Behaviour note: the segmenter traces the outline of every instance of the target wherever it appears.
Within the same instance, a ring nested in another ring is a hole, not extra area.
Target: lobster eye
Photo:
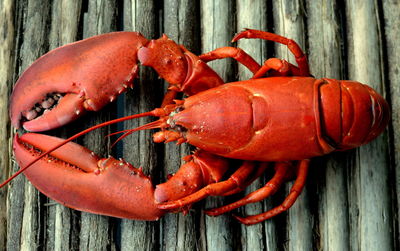
[[[171,126],[171,129],[173,129],[178,132],[186,132],[187,130],[188,129],[183,126],[174,124],[174,126]]]

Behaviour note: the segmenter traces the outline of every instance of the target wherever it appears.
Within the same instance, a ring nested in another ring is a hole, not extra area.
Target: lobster
[[[35,61],[20,77],[12,93],[10,105],[10,116],[13,126],[35,132],[56,128],[78,118],[88,111],[97,111],[132,86],[138,71],[138,64],[151,67],[170,84],[161,106],[151,111],[108,121],[85,130],[65,140],[35,133],[26,133],[21,136],[15,135],[13,145],[15,157],[21,168],[19,172],[4,182],[1,187],[22,171],[36,188],[49,197],[67,206],[78,210],[117,217],[142,220],[157,220],[168,212],[188,211],[192,204],[209,196],[225,196],[240,192],[269,169],[274,169],[274,175],[263,187],[230,204],[217,208],[205,210],[207,215],[216,216],[250,203],[260,201],[275,193],[284,182],[296,178],[288,195],[281,205],[258,215],[244,217],[234,216],[243,224],[253,224],[261,222],[289,209],[300,195],[305,183],[311,158],[360,146],[369,142],[383,132],[389,121],[389,106],[382,96],[366,85],[357,82],[322,78],[317,80],[311,76],[306,56],[297,43],[287,38],[263,31],[247,29],[239,33],[233,38],[233,42],[243,38],[268,40],[286,45],[295,57],[297,66],[281,59],[269,58],[261,66],[244,51],[235,47],[223,47],[199,56],[193,54],[164,35],[156,40],[148,40],[137,32],[116,32],[93,37],[54,49]],[[155,142],[186,142],[196,147],[194,153],[184,158],[185,162],[177,172],[165,182],[154,187],[150,179],[139,169],[122,159],[118,160],[112,157],[100,158],[91,151],[70,141],[97,128],[119,122],[145,116],[152,116],[159,119],[134,129],[124,130],[121,139],[138,130],[160,128],[152,137]],[[247,67],[254,74],[251,79],[226,84],[206,63],[210,61],[230,57]],[[237,169],[231,170],[230,158],[243,161]],[[187,95],[186,99],[175,99],[179,91]]]

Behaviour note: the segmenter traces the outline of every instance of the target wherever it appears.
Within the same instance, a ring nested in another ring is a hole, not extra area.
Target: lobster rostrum
[[[305,184],[310,158],[359,146],[376,138],[386,128],[390,116],[387,102],[371,88],[358,82],[329,79],[315,79],[310,74],[306,57],[295,41],[271,33],[254,30],[246,30],[234,36],[233,41],[245,38],[259,38],[285,44],[294,55],[298,66],[293,65],[284,60],[273,58],[266,60],[262,66],[242,50],[234,47],[223,47],[197,57],[167,37],[149,41],[138,33],[130,32],[111,33],[90,38],[58,48],[41,57],[26,70],[17,82],[11,98],[10,113],[12,123],[17,129],[21,126],[30,131],[43,131],[63,125],[79,117],[87,110],[98,110],[128,88],[137,74],[138,63],[153,67],[170,85],[161,107],[145,113],[130,116],[102,123],[77,134],[66,140],[34,133],[28,133],[14,138],[14,151],[16,159],[27,177],[41,192],[67,206],[84,211],[124,218],[147,220],[156,220],[167,212],[186,211],[192,204],[209,196],[226,196],[241,191],[268,169],[274,169],[275,173],[265,186],[231,204],[206,211],[208,215],[216,216],[244,205],[262,200],[276,192],[284,182],[294,177],[295,181],[289,194],[282,204],[262,214],[245,217],[234,216],[243,224],[252,224],[261,222],[290,208],[300,194]],[[83,134],[100,127],[113,123],[144,116],[154,116],[160,119],[137,128],[126,131],[122,138],[138,130],[160,128],[153,136],[154,142],[168,142],[175,141],[179,144],[186,142],[198,148],[192,155],[185,157],[186,163],[167,181],[154,187],[149,179],[141,171],[123,160],[99,157],[89,150],[70,141]],[[205,62],[230,56],[247,67],[254,74],[251,80],[225,83]],[[230,169],[229,159],[239,159],[244,161],[227,179],[221,181]],[[175,100],[177,92],[183,92],[189,96],[183,100]]]

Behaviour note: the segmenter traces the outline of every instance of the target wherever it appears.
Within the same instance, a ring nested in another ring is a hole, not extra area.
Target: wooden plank
[[[266,1],[244,1],[237,1],[237,32],[249,27],[261,30],[267,30],[267,5]],[[274,249],[276,245],[275,240],[270,238],[270,237],[274,238],[274,226],[272,222],[268,222],[266,235],[264,237],[263,224],[258,224],[250,226],[243,226],[241,227],[243,239],[242,244],[242,248],[246,250],[260,250],[265,248],[265,237],[268,243],[267,245]],[[266,58],[266,50],[267,46],[265,41],[249,39],[249,40],[244,39],[237,42],[237,46],[243,49],[257,61],[262,64]],[[263,202],[259,202],[247,205],[246,205],[243,211],[243,214],[248,215],[252,215],[261,213],[265,211],[263,207]],[[249,79],[252,75],[250,71],[241,65],[239,65],[238,73],[241,80],[245,79]],[[263,186],[262,181],[256,179],[246,190],[246,194],[255,190]],[[257,19],[253,17],[257,15]]]
[[[390,250],[393,248],[392,227],[388,222],[392,222],[390,210],[389,169],[387,134],[385,133],[372,142],[353,151],[353,168],[349,170],[348,182],[349,182],[350,240],[358,240],[350,243],[351,249],[358,250]],[[366,83],[381,93],[385,94],[385,89],[382,77],[383,77],[381,55],[380,47],[381,48],[379,15],[377,9],[376,1],[346,1],[346,14],[347,20],[349,78],[355,80]]]
[[[385,67],[388,72],[387,80],[389,85],[392,116],[392,125],[391,129],[392,133],[391,137],[391,141],[393,145],[393,149],[391,149],[392,161],[393,165],[390,169],[391,175],[390,174],[391,180],[392,194],[397,195],[392,197],[392,205],[394,208],[393,217],[394,225],[393,237],[394,235],[394,250],[398,250],[400,247],[399,233],[400,229],[400,222],[398,218],[400,214],[400,128],[400,98],[399,100],[400,92],[400,47],[398,41],[399,41],[400,27],[400,1],[383,1],[384,31],[385,44],[381,46],[386,49],[383,54],[388,58]],[[394,205],[393,201],[398,203]]]
[[[232,38],[235,32],[234,21],[234,4],[230,1],[223,1],[203,0],[201,3],[201,52],[204,53],[223,46],[232,46],[228,43]],[[236,232],[239,228],[228,213],[217,217],[209,217],[204,215],[202,219],[202,232],[201,244],[202,250],[233,250],[235,245],[235,241],[234,237],[241,232]],[[234,64],[232,60],[219,60],[208,63],[226,81],[235,79]],[[220,206],[227,203],[226,198],[214,197],[207,200],[205,204],[205,208],[212,208]]]
[[[134,89],[129,91],[126,95],[124,107],[124,111],[125,115],[140,113],[154,109],[156,103],[160,101],[162,90],[162,84],[152,70],[146,67],[142,67]],[[138,167],[143,167],[144,172],[151,175],[153,181],[157,182],[159,176],[157,168],[160,160],[156,152],[159,148],[153,144],[150,130],[146,130],[132,135],[123,141],[123,156],[129,162]],[[160,37],[159,28],[158,9],[156,9],[156,1],[150,1],[128,0],[124,2],[124,29],[129,30],[139,31],[148,39]],[[122,220],[121,225],[121,250],[155,250],[159,248],[159,222],[148,222],[140,221]],[[136,120],[130,121],[124,123],[125,128],[134,128],[140,125],[150,122],[151,118],[144,118]]]
[[[287,213],[287,241],[285,244],[288,250],[311,250],[313,245],[312,238],[312,232],[313,218],[312,218],[309,206],[309,194],[310,184],[308,183],[295,203]],[[274,4],[274,24],[276,33],[295,40],[304,51],[306,47],[306,41],[304,9],[301,1],[276,1]],[[293,56],[286,46],[276,44],[276,56],[287,60],[291,62],[295,63]],[[292,181],[286,185],[286,194],[291,190]]]
[[[205,202],[196,204],[188,216],[169,214],[158,222],[147,222],[124,220],[78,212],[53,203],[40,194],[21,176],[13,181],[8,190],[0,190],[0,250],[34,250],[39,249],[62,250],[265,250],[287,249],[292,250],[369,250],[373,249],[398,250],[400,185],[399,145],[399,65],[400,47],[398,43],[400,7],[398,1],[340,1],[274,1],[270,4],[263,1],[214,1],[204,0],[191,6],[192,1],[165,0],[161,6],[157,1],[126,0],[119,5],[112,1],[69,1],[65,0],[43,1],[21,0],[15,1],[1,0],[0,7],[4,19],[0,19],[1,34],[7,34],[0,45],[1,72],[0,97],[6,96],[16,77],[38,57],[50,49],[81,38],[120,29],[141,31],[148,39],[157,38],[164,32],[197,54],[223,46],[229,46],[233,34],[246,27],[272,31],[296,40],[309,54],[311,70],[316,77],[349,78],[370,84],[390,98],[393,116],[391,130],[376,141],[359,149],[314,160],[307,186],[299,200],[289,211],[264,223],[249,227],[241,226],[228,214],[217,217],[207,217],[200,211],[203,204],[207,208],[218,206],[240,197],[209,199]],[[163,83],[152,70],[142,66],[139,81],[120,101],[120,106],[112,104],[99,114],[92,113],[84,119],[86,125],[75,124],[51,133],[63,136],[111,118],[150,110],[159,105],[163,94]],[[151,143],[151,132],[141,132],[125,139],[120,147],[126,160],[137,166],[142,166],[147,174],[151,174],[155,183],[163,181],[166,174],[175,171],[181,164],[180,157],[188,153],[188,149]],[[0,124],[0,131],[0,176],[3,180],[11,173],[19,168],[8,160],[12,150],[8,148],[10,130],[6,124]],[[80,142],[102,155],[122,156],[119,149],[108,151],[109,142],[102,137],[115,128],[107,128],[88,135]],[[257,40],[243,41],[237,44],[261,63],[271,54],[272,43]],[[280,191],[277,195],[263,203],[257,203],[238,211],[243,215],[263,212],[280,203],[289,191]],[[228,82],[236,79],[236,66],[233,60],[221,60],[211,64]],[[276,56],[294,61],[287,48],[276,46]],[[4,118],[8,115],[6,98],[1,98],[0,116]],[[150,121],[149,119],[126,122],[124,128],[132,128]],[[243,79],[249,78],[250,74],[239,65],[237,74]],[[247,192],[259,188],[266,181],[260,181],[249,188]]]
[[[78,233],[74,225],[73,217],[76,212],[57,203],[49,199],[45,205],[44,220],[45,227],[47,230],[43,240],[46,244],[46,249],[51,250],[60,250],[65,249],[74,250],[78,248],[77,237]],[[82,1],[66,1],[58,0],[53,2],[52,9],[52,20],[50,28],[49,41],[49,49],[53,49],[58,47],[78,40],[78,32]],[[68,134],[68,128],[59,131],[61,137],[66,138]]]
[[[346,162],[345,164],[346,153],[335,153],[318,162],[314,162],[314,171],[316,175],[310,175],[308,181],[310,182],[317,182],[317,188],[320,193],[318,197],[318,213],[317,218],[320,233],[319,240],[320,249],[339,250],[349,250],[349,232],[347,204],[346,178]],[[338,79],[345,79],[344,73],[343,52],[341,46],[344,42],[341,34],[345,33],[340,23],[339,15],[345,15],[337,5],[336,1],[307,1],[307,19],[309,54],[308,58],[309,60],[311,73],[317,78],[324,77]]]
[[[0,19],[0,34],[2,34],[0,42],[0,68],[0,76],[3,76],[0,80],[0,119],[2,122],[0,125],[0,180],[5,180],[9,175],[11,158],[10,151],[10,141],[13,137],[10,137],[9,118],[7,109],[9,100],[8,97],[10,91],[12,87],[13,79],[13,72],[15,60],[13,51],[15,44],[15,37],[14,10],[15,6],[14,2],[9,0],[0,2],[0,14],[3,18]],[[8,186],[0,190],[0,250],[6,250],[7,234],[7,226],[8,222],[7,213],[7,198]]]
[[[112,230],[109,217],[91,214],[82,212],[80,221],[79,246],[79,250],[106,250],[113,247],[114,243],[112,243],[109,234]],[[108,0],[103,1],[89,1],[88,8],[88,12],[84,14],[83,37],[85,38],[104,33],[115,31],[117,27],[116,21],[117,7],[114,1]],[[105,127],[88,134],[82,137],[83,143],[87,148],[92,149],[100,156],[106,156],[110,154],[109,149],[109,139],[103,137],[111,132],[109,128]],[[84,128],[86,128],[111,119],[115,113],[115,103],[108,106],[100,112],[91,114],[92,115],[85,118],[85,124]],[[93,229],[97,229],[97,231],[93,231]]]
[[[10,208],[9,213],[10,224],[8,226],[7,245],[7,249],[14,250],[18,249],[23,250],[32,250],[36,248],[41,237],[40,227],[40,218],[41,212],[38,206],[39,202],[39,194],[35,188],[21,176],[13,181],[9,193]],[[36,1],[19,1],[16,6],[18,10],[17,18],[18,22],[17,27],[18,33],[16,34],[19,47],[17,47],[16,55],[19,59],[17,67],[19,68],[18,76],[37,58],[46,52],[48,46],[46,37],[47,33],[47,28],[46,24],[50,19],[50,4],[47,0],[40,3]],[[13,167],[13,172],[19,169],[16,163]]]
[[[198,21],[199,5],[189,0],[165,0],[163,8],[163,33],[167,34],[170,38],[176,42],[185,46],[190,51],[195,53],[200,51],[199,35],[200,26]],[[190,210],[187,215],[179,214],[167,214],[161,220],[160,237],[162,249],[169,250],[194,250],[198,248],[199,244],[200,215],[201,211],[197,204],[194,210]],[[178,146],[174,143],[165,144],[164,162],[163,164],[164,174],[161,178],[161,182],[166,181],[166,175],[175,173],[184,162],[181,158],[190,154],[190,146],[186,144]],[[168,83],[165,83],[164,87],[168,87]]]

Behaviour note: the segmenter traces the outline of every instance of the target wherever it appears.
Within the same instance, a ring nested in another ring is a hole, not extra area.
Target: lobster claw
[[[185,197],[197,191],[208,184],[216,182],[220,180],[229,167],[229,163],[227,159],[200,150],[185,158],[186,162],[167,182],[157,185],[155,189],[149,177],[145,176],[140,169],[135,168],[124,160],[117,160],[112,157],[106,158],[100,158],[89,150],[73,142],[68,142],[62,147],[41,158],[34,164],[24,171],[25,175],[35,187],[47,196],[68,207],[82,211],[122,218],[141,220],[157,220],[170,210],[159,209],[158,204],[163,202],[172,201]],[[21,169],[36,159],[44,152],[65,141],[56,137],[33,133],[27,133],[20,137],[16,134],[13,144],[15,157]],[[188,207],[184,206],[176,211],[187,211]]]
[[[132,86],[133,79],[137,73],[137,50],[148,42],[141,34],[134,32],[116,32],[96,36],[60,47],[49,52],[34,62],[22,75],[17,82],[13,91],[10,104],[10,114],[12,125],[18,129],[21,125],[28,131],[42,131],[52,129],[66,124],[80,116],[87,110],[95,111],[99,110],[127,88]]]
[[[71,142],[51,153],[51,156],[44,157],[27,169],[24,173],[34,186],[47,196],[67,206],[78,210],[122,218],[145,220],[158,220],[166,211],[157,209],[154,197],[154,188],[149,178],[142,173],[140,169],[135,168],[130,164],[122,160],[117,160],[111,157],[102,159],[89,150],[75,143]],[[31,133],[27,133],[18,138],[17,134],[14,139],[14,151],[17,161],[21,168],[34,159],[42,152],[63,141],[64,140],[55,137]]]
[[[23,73],[17,82],[11,95],[10,110],[11,121],[14,127],[18,128],[22,125],[24,129],[35,132],[49,130],[62,126],[79,117],[87,111],[97,111],[116,98],[120,94],[133,85],[133,79],[137,76],[138,60],[144,65],[153,67],[159,75],[170,83],[173,90],[184,92],[190,95],[223,84],[223,80],[204,62],[196,56],[164,35],[161,39],[149,41],[140,34],[135,32],[114,32],[89,38],[54,49],[38,59]]]

